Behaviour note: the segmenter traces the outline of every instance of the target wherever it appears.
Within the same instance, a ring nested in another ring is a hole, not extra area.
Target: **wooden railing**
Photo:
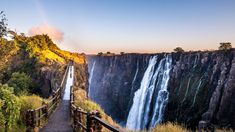
[[[118,129],[102,120],[101,114],[97,111],[95,111],[87,112],[83,110],[79,107],[76,107],[74,104],[74,93],[73,86],[71,86],[70,99],[70,107],[71,113],[72,125],[75,132],[102,132],[104,128],[105,129],[109,131],[116,132],[121,132]]]
[[[61,100],[65,85],[69,67],[71,64],[72,63],[68,64],[65,72],[60,85],[55,92],[54,91],[51,97],[50,97],[48,102],[43,104],[42,106],[36,109],[32,109],[27,111],[26,114],[26,122],[27,130],[25,131],[30,131],[37,127],[39,127],[46,123],[49,117],[53,112],[56,108]]]

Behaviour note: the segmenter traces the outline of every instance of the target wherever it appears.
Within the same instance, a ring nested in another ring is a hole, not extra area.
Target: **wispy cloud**
[[[63,41],[64,37],[64,33],[58,29],[54,27],[47,24],[41,24],[41,25],[33,27],[29,29],[28,34],[32,36],[34,35],[45,34],[49,35],[54,42],[59,42]]]

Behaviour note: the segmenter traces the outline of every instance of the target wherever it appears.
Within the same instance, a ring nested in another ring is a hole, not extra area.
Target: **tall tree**
[[[0,11],[0,37],[2,37],[7,34],[7,20],[5,15],[3,11]]]
[[[226,51],[231,49],[232,47],[231,43],[229,42],[222,42],[224,43],[220,43],[219,50],[223,50]]]

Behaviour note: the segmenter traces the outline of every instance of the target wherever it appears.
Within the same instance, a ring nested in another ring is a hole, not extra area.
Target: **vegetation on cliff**
[[[95,103],[90,100],[88,100],[86,93],[87,92],[81,89],[78,89],[74,91],[74,95],[75,105],[88,112],[90,112],[94,110],[95,110],[99,111],[103,120],[112,125],[119,128],[121,127],[114,121],[113,120],[110,116],[106,115],[104,111],[99,105]]]
[[[61,76],[64,72],[67,62],[72,59],[79,64],[85,64],[85,57],[76,53],[71,53],[67,51],[60,50],[53,42],[48,35],[39,35],[28,37],[23,34],[17,35],[15,32],[12,40],[8,40],[0,36],[0,103],[0,130],[9,131],[15,130],[20,128],[20,130],[24,130],[24,120],[27,109],[34,109],[40,107],[46,100],[39,96],[44,96],[43,91],[48,91],[52,92],[51,87],[57,87],[62,79]],[[45,84],[50,79],[50,85]],[[45,85],[47,86],[43,89],[42,87]],[[47,79],[47,76],[51,77]]]

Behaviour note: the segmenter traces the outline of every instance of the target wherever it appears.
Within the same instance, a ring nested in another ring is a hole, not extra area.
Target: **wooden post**
[[[26,128],[27,126],[26,132],[30,132],[31,130],[31,121],[32,123],[31,119],[32,121],[31,114],[31,110],[27,110],[26,115]]]
[[[45,113],[45,119],[44,117],[45,122],[46,122],[49,116],[48,113],[48,103],[47,105],[44,101],[43,104],[45,107],[43,107],[42,112],[44,115]]]
[[[43,110],[39,109],[38,114],[39,119],[38,122],[38,126],[42,125],[41,124],[40,120],[42,119],[40,119],[41,115],[41,111]]]
[[[73,119],[74,129],[76,129],[77,123],[77,114],[78,112],[77,107],[74,111]]]
[[[102,125],[98,123],[96,123],[95,126],[96,126],[96,130],[94,131],[98,132],[102,132]],[[95,116],[101,119],[102,117],[99,111],[96,111],[95,114]]]
[[[92,112],[88,112],[87,117],[87,132],[92,132],[92,119],[93,113]]]
[[[36,111],[34,110],[32,110],[32,115],[33,119],[32,117],[33,121],[32,119],[32,125],[34,129],[36,126]]]

